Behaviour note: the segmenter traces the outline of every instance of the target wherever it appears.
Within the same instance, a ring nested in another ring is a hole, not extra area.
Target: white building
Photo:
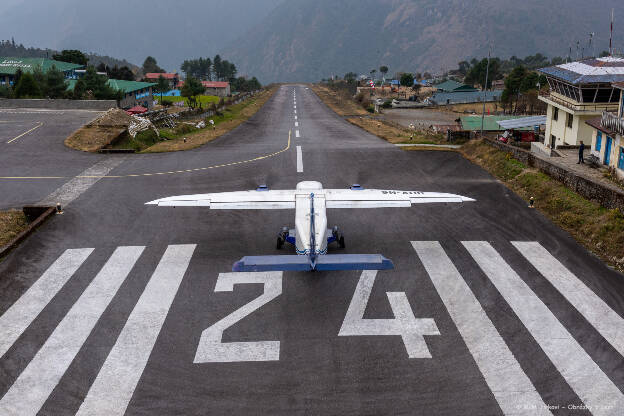
[[[613,82],[624,82],[624,58],[606,57],[604,58],[594,58],[545,68],[538,70],[547,77],[550,88],[550,95],[540,95],[539,99],[547,104],[547,120],[545,134],[545,145],[553,148],[563,145],[578,145],[582,141],[587,144],[591,142],[594,129],[586,122],[591,119],[602,116],[603,112],[613,112],[618,110],[618,105],[620,90],[613,86]]]
[[[619,106],[617,113],[605,112],[598,118],[592,119],[587,122],[588,126],[593,129],[591,151],[593,155],[597,156],[602,164],[609,166],[614,169],[617,175],[620,179],[624,180],[624,82],[612,84],[618,90]]]

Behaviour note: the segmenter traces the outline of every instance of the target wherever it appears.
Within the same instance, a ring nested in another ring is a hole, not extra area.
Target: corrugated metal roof
[[[40,67],[43,72],[46,72],[53,66],[59,70],[65,72],[84,67],[81,65],[42,58],[24,58],[0,57],[0,74],[5,74],[12,75],[16,73],[18,69],[24,72],[33,72],[35,68]]]
[[[228,82],[222,82],[206,81],[202,81],[202,85],[207,88],[226,88],[230,85],[229,84]]]
[[[110,79],[106,82],[112,89],[120,90],[125,93],[129,93],[151,87],[157,85],[154,83],[142,82],[122,80]]]
[[[547,115],[541,116],[534,116],[517,118],[513,118],[497,121],[498,125],[505,129],[516,129],[524,127],[533,127],[537,125],[545,125],[546,123]]]
[[[549,75],[575,85],[587,83],[607,83],[624,81],[624,58],[606,57],[604,58],[590,59],[553,66],[540,69],[539,71],[547,75]]]
[[[178,73],[149,73],[145,74],[145,79],[157,79],[161,76],[166,79],[173,79],[178,77]]]
[[[495,90],[493,91],[463,91],[443,93],[435,93],[429,100],[434,102],[439,105],[483,102],[485,97],[486,102],[498,101],[503,90]]]
[[[489,116],[485,115],[483,122],[484,131],[500,131],[505,129],[501,127],[497,121],[521,118],[523,116]],[[474,115],[472,116],[464,116],[460,117],[463,130],[467,130],[476,131],[481,129],[482,117],[481,115]],[[531,128],[519,128],[519,130],[531,130]]]

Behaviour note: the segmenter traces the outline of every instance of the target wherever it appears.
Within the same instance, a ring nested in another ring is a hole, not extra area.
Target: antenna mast
[[[613,48],[612,44],[613,32],[614,12],[614,9],[612,8],[611,20],[610,29],[610,35],[609,48],[609,52],[610,56],[613,56]]]

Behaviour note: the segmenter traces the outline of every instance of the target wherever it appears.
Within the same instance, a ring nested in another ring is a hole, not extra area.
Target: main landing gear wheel
[[[338,240],[339,247],[344,249],[345,247],[345,243],[344,236],[340,236],[340,237]]]
[[[276,247],[278,250],[282,248],[283,246],[285,241],[284,240],[281,236],[278,236],[277,239]]]

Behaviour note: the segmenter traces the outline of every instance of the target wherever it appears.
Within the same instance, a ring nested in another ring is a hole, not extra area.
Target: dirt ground
[[[0,247],[4,247],[6,245],[28,226],[28,221],[22,211],[16,210],[10,210],[8,211],[0,211]]]
[[[342,116],[351,115],[365,115],[369,113],[349,97],[338,93],[322,85],[315,84],[311,86],[311,89],[320,97],[322,101],[338,114]]]
[[[443,142],[444,138],[442,135],[429,132],[419,131],[413,131],[407,128],[400,128],[386,123],[381,120],[359,117],[347,118],[347,121],[394,144],[401,143],[426,144],[438,144]],[[409,139],[411,135],[412,140]]]
[[[394,122],[407,127],[411,124],[413,124],[418,127],[428,128],[431,124],[442,125],[454,124],[457,117],[459,116],[447,111],[441,111],[437,109],[384,109],[382,115],[384,119]]]
[[[109,144],[127,129],[132,118],[122,110],[118,109],[110,109],[90,123],[80,128],[65,140],[65,145],[74,149],[89,152],[96,152],[100,149]]]

